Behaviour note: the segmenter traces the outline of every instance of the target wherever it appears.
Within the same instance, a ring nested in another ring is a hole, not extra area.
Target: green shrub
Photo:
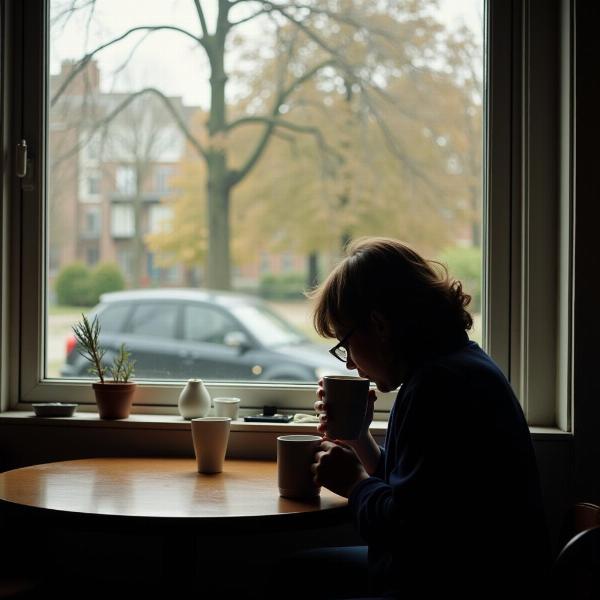
[[[101,294],[110,292],[123,290],[125,287],[125,280],[120,269],[117,264],[111,263],[101,263],[96,266],[92,273],[92,280],[97,303]]]
[[[58,274],[55,285],[55,290],[58,304],[65,306],[91,307],[98,303],[100,295],[107,292],[123,290],[125,286],[124,278],[118,266],[111,263],[101,263],[95,269],[91,270],[83,263],[77,262],[64,267]]]
[[[94,285],[91,273],[89,269],[85,264],[77,262],[63,267],[57,277],[55,284],[55,290],[58,304],[66,306],[92,306],[96,303],[97,297],[94,290]]]
[[[445,250],[440,256],[438,260],[447,266],[450,276],[461,281],[464,291],[473,297],[467,309],[473,313],[481,313],[482,259],[481,249],[476,247],[453,247]]]
[[[303,298],[303,293],[306,288],[307,275],[303,273],[290,273],[281,275],[265,275],[261,278],[259,286],[259,293],[263,298],[273,300],[299,300]]]

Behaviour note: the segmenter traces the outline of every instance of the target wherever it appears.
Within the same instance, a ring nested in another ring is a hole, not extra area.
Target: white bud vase
[[[183,418],[188,419],[204,417],[208,414],[211,406],[211,398],[209,393],[201,379],[189,379],[179,396],[178,403],[179,412]]]

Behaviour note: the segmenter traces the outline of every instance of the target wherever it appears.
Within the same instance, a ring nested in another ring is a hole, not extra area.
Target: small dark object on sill
[[[34,403],[32,406],[36,417],[72,417],[79,404],[74,403]]]
[[[273,414],[264,414],[245,416],[244,419],[245,422],[260,422],[283,423],[288,423],[293,419],[293,415]]]

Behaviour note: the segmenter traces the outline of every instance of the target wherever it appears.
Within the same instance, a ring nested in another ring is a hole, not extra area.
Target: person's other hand
[[[314,404],[314,409],[317,413],[320,420],[317,429],[319,433],[327,437],[327,419],[323,379],[319,379],[318,386],[316,393],[317,399]],[[367,409],[362,429],[357,440],[346,441],[352,445],[367,437],[374,414],[374,404],[377,399],[375,390],[369,389]]]
[[[322,485],[337,494],[348,498],[356,484],[369,477],[358,457],[352,448],[346,444],[324,440],[315,456],[316,461],[311,468],[314,476],[314,480],[317,485]]]

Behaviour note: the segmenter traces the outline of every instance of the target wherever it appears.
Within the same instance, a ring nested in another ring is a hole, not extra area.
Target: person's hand
[[[315,456],[316,461],[311,468],[314,475],[315,484],[324,486],[340,496],[348,498],[357,483],[369,477],[358,457],[352,448],[345,444],[324,440]]]
[[[320,420],[317,429],[319,433],[327,437],[327,422],[326,405],[324,401],[325,396],[323,379],[319,379],[318,386],[316,393],[318,399],[314,404],[314,408],[318,415]],[[377,398],[375,390],[370,389],[368,396],[368,403],[365,417],[362,429],[357,440],[347,441],[349,440],[341,440],[352,446],[364,439],[368,437],[369,429],[373,419],[374,413],[374,404]]]

